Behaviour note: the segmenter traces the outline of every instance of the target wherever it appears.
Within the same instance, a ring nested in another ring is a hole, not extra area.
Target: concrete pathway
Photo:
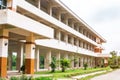
[[[82,75],[74,76],[70,78],[66,78],[56,79],[59,80],[77,80],[82,78],[88,76],[101,73],[105,72],[107,71],[100,71],[92,73]]]
[[[98,71],[100,72],[96,72],[87,74],[75,76],[72,77],[72,79],[76,79],[76,80],[84,77],[97,74],[102,73],[107,71]]]
[[[116,70],[111,72],[107,74],[95,77],[90,80],[120,80],[120,69],[118,69]]]

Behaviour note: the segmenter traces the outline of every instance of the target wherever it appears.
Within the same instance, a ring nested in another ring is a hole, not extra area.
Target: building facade
[[[106,40],[94,30],[86,23],[73,12],[65,5],[59,0],[0,0],[0,76],[2,77],[6,77],[7,75],[7,71],[12,70],[12,56],[15,52],[17,57],[16,62],[16,70],[20,70],[21,65],[25,65],[25,73],[28,74],[34,74],[35,71],[38,71],[42,69],[50,70],[50,68],[49,64],[51,63],[52,57],[54,57],[59,60],[62,58],[67,58],[72,60],[70,64],[71,64],[71,68],[82,68],[85,62],[86,63],[87,63],[89,67],[101,66],[101,64],[107,64],[107,56],[102,55],[102,50],[104,49],[101,44],[106,42]],[[57,68],[59,70],[60,68],[60,64]],[[74,63],[76,59],[77,63]]]

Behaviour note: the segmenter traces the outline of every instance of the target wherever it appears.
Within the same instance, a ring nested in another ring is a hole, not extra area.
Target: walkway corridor
[[[92,78],[91,80],[120,80],[120,69],[116,70],[110,73],[103,75]]]

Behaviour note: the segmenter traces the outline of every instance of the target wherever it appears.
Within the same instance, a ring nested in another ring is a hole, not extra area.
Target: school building
[[[0,0],[0,76],[2,77],[6,77],[7,75],[7,71],[11,71],[13,66],[12,59],[15,52],[16,54],[16,70],[20,70],[21,65],[25,65],[25,73],[28,74],[34,74],[35,71],[39,71],[43,69],[45,70],[49,70],[51,69],[49,65],[51,63],[52,57],[54,57],[58,60],[62,59],[63,58],[67,58],[72,60],[70,64],[72,69],[73,68],[82,68],[85,62],[86,63],[87,63],[89,67],[91,67],[107,65],[108,61],[107,62],[108,56],[109,55],[106,55],[102,54],[102,50],[104,50],[104,48],[101,44],[106,42],[106,40],[92,28],[78,16],[63,3],[59,0]],[[57,69],[59,70],[60,68],[60,63]]]

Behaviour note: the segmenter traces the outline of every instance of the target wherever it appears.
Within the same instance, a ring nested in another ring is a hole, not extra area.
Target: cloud
[[[120,7],[120,6],[111,6],[109,7],[100,9],[99,11],[95,12],[92,14],[93,16],[89,18],[93,18],[91,19],[99,22],[103,22],[106,21],[115,20],[120,18],[120,9],[119,11]]]

